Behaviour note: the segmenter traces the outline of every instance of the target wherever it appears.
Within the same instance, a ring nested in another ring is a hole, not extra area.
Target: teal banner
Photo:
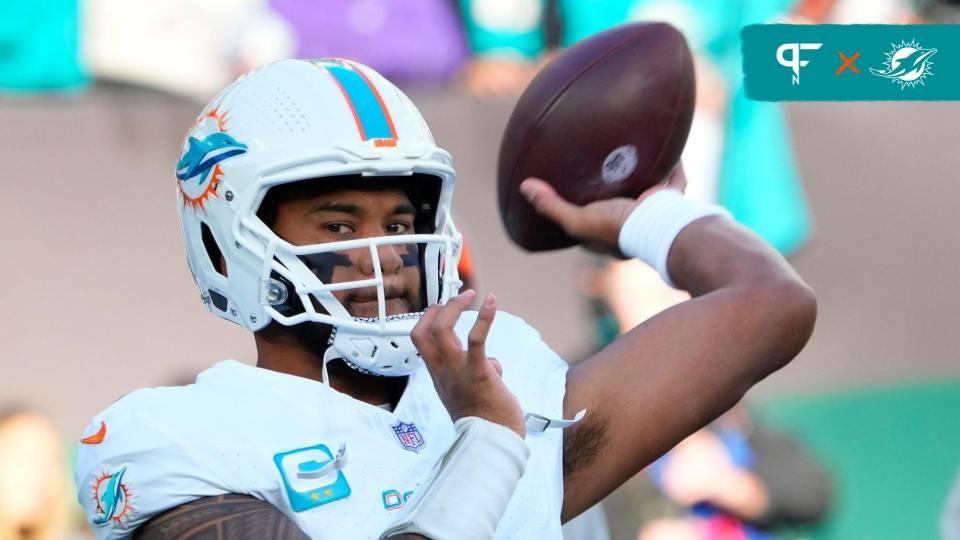
[[[765,24],[746,26],[741,33],[745,90],[748,98],[763,101],[891,101],[920,100],[925,101],[960,100],[960,25],[805,25]]]

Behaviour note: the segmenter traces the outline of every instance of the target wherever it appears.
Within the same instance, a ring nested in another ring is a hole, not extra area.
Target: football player
[[[461,291],[456,268],[462,241],[450,217],[455,175],[449,154],[437,146],[417,109],[401,91],[368,67],[344,59],[284,60],[255,69],[225,89],[207,106],[187,134],[177,168],[180,214],[190,267],[208,310],[253,332],[258,354],[257,367],[226,360],[201,373],[194,385],[134,391],[94,418],[81,444],[76,471],[81,501],[99,538],[429,538],[433,539],[560,538],[560,525],[596,503],[668,449],[736,403],[751,386],[792,359],[810,337],[817,307],[813,294],[780,255],[717,208],[683,199],[683,171],[636,199],[610,199],[579,207],[562,200],[546,183],[532,178],[521,187],[534,206],[588,246],[617,256],[642,258],[694,297],[633,329],[594,357],[570,369],[522,319],[497,310],[495,297]]]

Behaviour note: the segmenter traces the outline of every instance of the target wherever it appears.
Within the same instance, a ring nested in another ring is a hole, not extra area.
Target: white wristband
[[[663,189],[652,194],[633,210],[620,231],[618,242],[621,251],[627,256],[640,259],[656,269],[664,281],[671,286],[676,286],[668,274],[667,260],[672,244],[682,229],[691,223],[704,217],[718,215],[731,217],[730,212],[720,206],[701,203],[685,198],[681,192],[670,189]]]
[[[381,539],[404,533],[413,533],[437,540],[488,540],[492,538],[519,480],[523,476],[529,456],[529,449],[524,439],[509,428],[477,417],[464,417],[455,422],[457,436],[450,449],[441,457],[424,489],[412,496],[411,503],[398,523],[383,533]],[[462,504],[465,486],[470,486],[470,505]]]

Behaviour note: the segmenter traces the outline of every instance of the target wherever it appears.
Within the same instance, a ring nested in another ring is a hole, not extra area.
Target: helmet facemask
[[[417,210],[413,234],[370,237],[308,245],[294,245],[279,236],[267,223],[274,221],[277,201],[269,187],[263,191],[257,212],[242,213],[236,237],[243,249],[250,249],[261,263],[260,300],[263,310],[281,325],[320,323],[332,326],[330,342],[323,361],[341,358],[360,371],[389,376],[406,376],[417,369],[422,362],[409,336],[426,306],[444,302],[458,291],[461,284],[456,271],[462,240],[439,201],[442,179],[423,173],[405,177],[365,178],[357,175],[307,180],[326,192],[347,189],[403,189]]]

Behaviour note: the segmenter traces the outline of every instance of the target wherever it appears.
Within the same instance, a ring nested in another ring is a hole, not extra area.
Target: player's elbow
[[[783,294],[787,321],[784,327],[789,330],[786,341],[790,346],[789,352],[791,358],[797,355],[806,345],[813,333],[817,317],[818,305],[815,293],[811,287],[801,280],[794,280],[786,289]]]
[[[817,315],[817,300],[814,292],[807,284],[798,279],[781,279],[757,286],[756,294],[758,322],[762,327],[769,354],[765,354],[759,368],[764,372],[760,375],[764,377],[783,367],[799,354],[809,340],[813,332]]]

